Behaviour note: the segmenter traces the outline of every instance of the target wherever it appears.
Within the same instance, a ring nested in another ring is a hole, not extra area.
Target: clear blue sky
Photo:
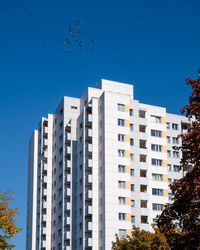
[[[80,97],[89,85],[95,87],[101,78],[135,84],[135,98],[144,103],[167,107],[167,112],[179,113],[179,108],[186,103],[190,90],[185,83],[186,76],[197,76],[196,72],[200,65],[200,0],[170,0],[162,1],[158,0],[102,1],[32,0],[6,1],[2,0],[0,8],[0,82],[1,86],[0,97],[1,120],[0,125],[1,136],[0,143],[1,160],[0,189],[4,192],[8,187],[15,191],[16,204],[19,208],[20,214],[18,218],[23,231],[17,235],[14,241],[17,250],[25,250],[27,173],[27,150],[28,140],[32,132],[36,128],[41,117],[54,111],[61,99],[65,95]],[[65,26],[73,25],[77,16],[83,21],[81,28],[86,40],[95,39],[95,48],[93,54],[86,48],[81,53],[76,46],[67,55],[63,47],[56,43],[64,33]]]

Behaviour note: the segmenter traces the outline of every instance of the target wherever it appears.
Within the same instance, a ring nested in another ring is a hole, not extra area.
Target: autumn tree
[[[168,250],[170,249],[166,241],[164,234],[160,232],[158,228],[154,228],[154,232],[150,232],[143,230],[142,231],[139,227],[133,226],[133,229],[131,235],[132,236],[120,237],[116,235],[116,241],[112,243],[112,249],[115,250],[131,250],[135,249],[146,250],[151,250],[155,249],[160,250]]]
[[[18,232],[22,230],[16,226],[16,220],[13,218],[18,214],[18,210],[17,208],[13,208],[10,206],[10,202],[13,200],[12,196],[12,192],[4,192],[6,193],[0,192],[0,249],[3,250],[5,249],[14,247],[14,245],[12,244],[10,244],[10,239]]]
[[[182,151],[181,168],[189,170],[186,175],[171,186],[173,198],[172,204],[167,204],[161,215],[158,218],[157,224],[162,233],[164,233],[168,243],[172,249],[200,249],[200,69],[199,71],[199,77],[196,79],[187,78],[186,83],[192,87],[192,92],[187,105],[181,109],[181,113],[186,113],[186,117],[192,118],[193,121],[190,126],[187,133],[181,135],[182,141],[182,146],[177,148]]]

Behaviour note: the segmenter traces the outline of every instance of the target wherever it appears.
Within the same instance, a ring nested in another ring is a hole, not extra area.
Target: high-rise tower
[[[180,169],[180,153],[172,148],[173,145],[180,145],[181,141],[177,136],[185,131],[190,122],[184,117],[167,113],[165,108],[143,104],[133,98],[133,85],[103,80],[95,89],[89,87],[81,99],[64,97],[54,114],[48,114],[46,118],[42,118],[36,131],[32,135],[29,144],[28,202],[27,211],[27,250],[44,249],[50,250],[71,249],[77,250],[82,249],[111,249],[111,243],[115,238],[116,233],[122,236],[131,233],[132,223],[146,230],[151,230],[151,224],[155,222],[155,218],[162,210],[165,203],[170,202],[171,194],[169,187],[169,182],[174,182],[185,174]]]

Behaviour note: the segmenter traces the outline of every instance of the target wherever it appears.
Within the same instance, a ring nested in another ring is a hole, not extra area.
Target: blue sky
[[[200,35],[199,29],[200,25],[200,1],[173,0],[159,1],[155,0],[125,1],[93,1],[33,0],[2,1],[0,7],[0,81],[1,87],[0,94],[1,120],[0,124],[1,138],[0,142],[1,156],[0,190],[4,191],[8,188],[14,190],[15,205],[19,207],[18,223],[24,230],[15,237],[16,250],[25,249],[26,198],[27,184],[27,150],[28,140],[32,132],[36,128],[41,117],[54,111],[61,99],[65,95],[80,97],[88,86],[95,87],[101,78],[134,84],[135,90],[135,98],[144,103],[167,107],[167,111],[173,113],[179,113],[180,107],[186,104],[190,90],[185,83],[185,77],[190,76],[197,76],[196,72],[200,65],[200,51],[199,47]],[[69,53],[65,53],[64,48],[55,41],[62,40],[61,36],[67,26],[73,26],[77,17],[82,20],[81,29],[82,36],[85,40],[86,46],[82,51],[74,45]],[[93,54],[89,48],[90,39],[94,39],[95,43]]]

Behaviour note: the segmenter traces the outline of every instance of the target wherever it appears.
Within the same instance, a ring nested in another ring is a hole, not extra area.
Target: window
[[[163,181],[163,175],[162,174],[158,174],[152,173],[152,180],[155,181]]]
[[[159,204],[153,203],[152,205],[152,209],[156,211],[163,211],[164,205],[163,204]]]
[[[118,111],[125,111],[125,105],[123,104],[118,104]]]
[[[173,137],[173,143],[175,144],[179,144],[179,139],[177,137]]]
[[[167,143],[170,143],[171,139],[170,141],[170,136],[167,136]]]
[[[173,165],[173,171],[175,172],[179,172],[180,170],[180,166],[178,165]]]
[[[144,125],[139,125],[139,132],[144,133],[146,132],[146,126]]]
[[[168,171],[171,171],[171,164],[168,164]]]
[[[62,173],[59,177],[59,181],[62,181]]]
[[[178,124],[172,123],[172,129],[174,130],[178,130]]]
[[[63,137],[62,133],[59,138],[60,143],[61,142]]]
[[[126,198],[124,197],[118,197],[118,203],[121,205],[126,203]]]
[[[161,131],[157,130],[151,130],[151,136],[157,137],[161,137],[162,133]]]
[[[61,209],[62,203],[60,200],[59,205],[59,209]]]
[[[168,121],[166,124],[166,128],[169,129],[170,129],[170,123]]]
[[[118,172],[123,173],[125,172],[125,166],[123,165],[118,165]]]
[[[141,223],[146,224],[148,223],[148,216],[141,216]]]
[[[140,170],[140,177],[147,177],[147,170]]]
[[[168,178],[168,183],[171,183],[172,181],[172,179],[170,178]]]
[[[130,155],[130,160],[133,161],[134,159],[134,154],[132,152]]]
[[[145,118],[146,113],[147,112],[143,110],[139,110],[139,117],[141,118]]]
[[[175,158],[179,158],[179,152],[177,151],[173,151],[173,157]]]
[[[157,224],[157,220],[158,219],[154,218],[153,219],[152,225],[153,223],[154,225]]]
[[[147,192],[147,185],[140,185],[140,192]]]
[[[135,216],[133,214],[131,217],[131,222],[134,223],[135,223]]]
[[[132,124],[130,124],[130,130],[133,131],[134,129],[134,125]]]
[[[174,183],[175,183],[179,180],[176,179],[174,179]]]
[[[172,193],[168,193],[168,199],[171,200],[172,200]]]
[[[131,200],[131,207],[135,207],[135,200]]]
[[[162,160],[158,159],[156,159],[152,158],[152,165],[157,166],[162,166]]]
[[[123,119],[118,119],[118,126],[125,126],[125,120]]]
[[[78,108],[75,106],[71,106],[71,109],[76,110]]]
[[[126,235],[126,230],[124,229],[119,229],[119,237],[125,237]]]
[[[161,123],[161,117],[152,115],[149,117],[151,118],[151,122],[160,123]]]
[[[130,140],[130,145],[133,146],[134,146],[134,139],[132,137]]]
[[[171,151],[169,150],[167,150],[167,156],[170,157],[171,157]]]
[[[134,169],[131,169],[130,171],[130,175],[133,176],[134,176]]]
[[[160,145],[155,144],[151,144],[151,149],[152,151],[161,152],[162,150],[162,146]]]
[[[121,157],[125,157],[125,150],[123,150],[119,149],[118,152],[118,156]]]
[[[119,213],[118,216],[119,220],[125,220],[126,218],[126,214],[124,213]]]
[[[125,138],[125,135],[121,134],[118,134],[118,141],[120,141],[124,142]]]
[[[125,186],[125,181],[118,181],[118,186],[119,188],[123,188],[124,190]]]
[[[163,196],[163,189],[160,189],[152,188],[152,195]]]
[[[58,231],[58,235],[60,238],[61,234],[61,229],[59,229]]]
[[[147,208],[147,200],[141,200],[141,208]]]
[[[131,184],[131,191],[135,191],[135,187],[134,184]]]
[[[133,109],[130,109],[129,112],[130,116],[133,116]]]

